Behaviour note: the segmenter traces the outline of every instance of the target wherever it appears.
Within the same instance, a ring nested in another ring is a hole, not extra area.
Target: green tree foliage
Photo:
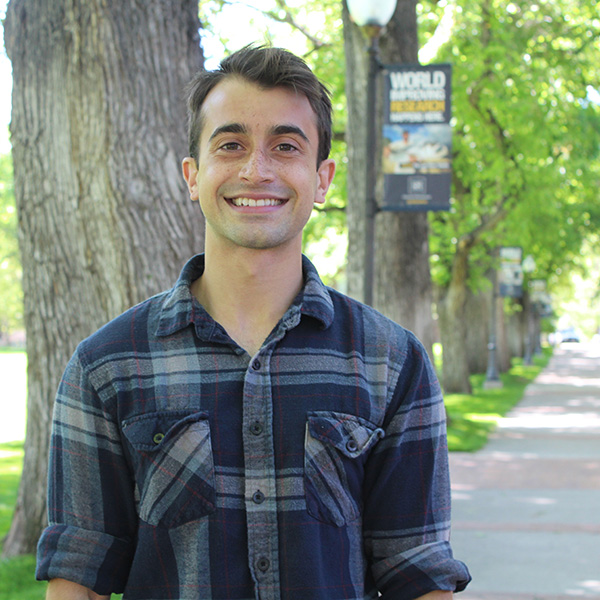
[[[584,245],[576,269],[562,269],[556,278],[557,283],[553,285],[554,296],[559,299],[564,307],[564,312],[557,320],[551,330],[574,326],[585,338],[589,339],[600,335],[600,254],[594,250],[594,244],[597,250],[600,240],[597,236],[592,236]]]
[[[486,0],[478,4],[460,2],[465,10],[457,6],[451,41],[438,53],[437,60],[452,62],[454,70],[454,203],[452,212],[433,215],[434,278],[439,285],[446,286],[450,279],[453,259],[460,242],[482,233],[471,251],[469,281],[473,287],[479,286],[490,260],[489,248],[505,243],[519,245],[535,256],[541,274],[550,275],[578,254],[582,242],[594,226],[600,178],[599,168],[600,116],[597,105],[587,99],[589,86],[598,79],[600,21],[591,2],[575,2],[571,0],[531,2],[499,0]]]
[[[13,181],[12,159],[10,154],[0,155],[0,338],[10,332],[23,328],[23,294],[21,284],[21,267],[18,244],[17,223],[17,216],[15,204]]]
[[[484,0],[477,4],[459,0],[444,4],[454,12],[451,35],[435,57],[436,62],[450,62],[453,66],[454,147],[452,211],[431,215],[432,276],[439,287],[443,345],[456,362],[444,364],[444,381],[450,391],[468,391],[468,374],[465,362],[465,305],[468,287],[475,290],[487,283],[484,275],[494,263],[493,249],[500,245],[519,245],[536,259],[538,267],[534,277],[550,279],[580,251],[581,245],[594,226],[599,184],[599,107],[588,99],[590,86],[598,81],[600,21],[591,2],[567,0],[543,0],[533,3],[522,0]]]

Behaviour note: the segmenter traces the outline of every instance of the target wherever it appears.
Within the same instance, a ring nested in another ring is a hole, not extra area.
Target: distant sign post
[[[379,209],[391,211],[415,211],[446,210],[450,209],[451,171],[451,65],[389,65],[385,67],[383,146],[384,197]]]
[[[501,262],[500,266],[499,289],[499,295],[503,297],[521,298],[523,294],[523,278],[522,255],[522,248],[518,247],[503,247],[499,249]]]

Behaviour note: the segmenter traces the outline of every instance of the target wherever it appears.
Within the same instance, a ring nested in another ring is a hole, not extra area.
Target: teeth
[[[234,205],[239,207],[243,206],[256,207],[271,206],[275,206],[279,205],[283,203],[283,201],[278,199],[262,199],[256,200],[248,198],[241,197],[237,198],[232,198],[231,200]]]

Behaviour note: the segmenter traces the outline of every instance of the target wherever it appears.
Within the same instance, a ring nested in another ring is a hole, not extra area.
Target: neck
[[[211,248],[207,240],[204,274],[192,284],[192,291],[210,315],[225,328],[229,335],[252,356],[258,351],[266,338],[287,310],[302,287],[302,259],[300,250],[284,252],[277,250],[257,250],[242,248],[232,248],[227,253]]]

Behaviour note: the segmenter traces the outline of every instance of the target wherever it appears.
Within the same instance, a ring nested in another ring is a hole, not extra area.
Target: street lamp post
[[[523,361],[523,365],[532,365],[533,349],[534,328],[533,315],[533,305],[531,301],[531,294],[529,293],[528,298],[526,318],[526,330],[525,351]],[[529,254],[524,260],[522,265],[524,273],[531,274],[536,268],[535,259]]]
[[[378,163],[376,159],[378,137],[377,132],[377,84],[381,67],[379,59],[379,38],[383,29],[387,24],[395,11],[397,0],[347,0],[348,8],[352,19],[365,33],[369,41],[368,56],[369,56],[366,119],[367,128],[366,183],[364,238],[365,248],[365,259],[363,285],[363,301],[369,305],[373,305],[373,296],[375,261],[375,219],[378,208],[376,199],[377,167]]]
[[[500,378],[497,363],[497,310],[498,288],[498,277],[495,265],[492,272],[492,298],[490,310],[489,334],[488,347],[488,361],[486,374],[486,378],[484,384],[484,389],[499,388],[503,386],[502,382]]]

